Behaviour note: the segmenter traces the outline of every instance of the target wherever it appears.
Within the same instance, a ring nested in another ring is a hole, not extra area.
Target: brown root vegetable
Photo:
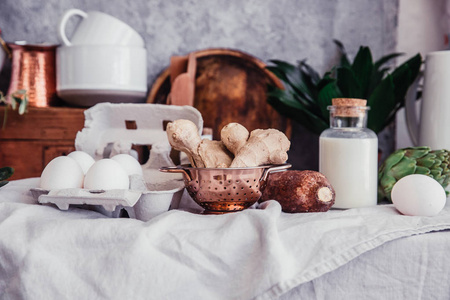
[[[205,167],[208,168],[227,168],[231,164],[233,157],[232,155],[221,141],[216,141],[205,139],[203,139],[198,148],[198,153],[202,160]]]
[[[195,124],[188,120],[181,119],[168,123],[166,130],[170,145],[175,149],[186,153],[193,167],[202,168],[252,167],[273,164],[281,164],[287,161],[290,142],[286,135],[280,131],[275,129],[255,129],[249,134],[248,130],[243,126],[237,123],[231,123],[225,126],[221,132],[221,141],[202,140],[199,134],[199,131]]]
[[[221,139],[223,143],[230,152],[236,155],[241,148],[246,144],[250,134],[248,130],[242,125],[238,123],[230,123],[222,128],[221,133]]]
[[[251,132],[246,144],[242,146],[236,154],[230,166],[231,167],[246,167],[259,166],[269,164],[280,164],[285,162],[288,158],[287,152],[290,147],[290,141],[283,132],[275,129],[256,129]]]
[[[288,213],[309,212],[323,212],[328,211],[335,201],[335,191],[325,176],[319,172],[307,170],[303,171],[293,170],[287,170],[287,171],[271,173],[268,178],[260,200],[261,202],[273,199],[279,202],[283,211]]]
[[[170,145],[175,149],[186,153],[190,161],[192,167],[203,168],[225,168],[229,166],[233,158],[233,156],[227,149],[221,141],[213,141],[205,139],[201,139],[198,128],[191,120],[179,119],[167,124],[166,131]]]
[[[192,121],[183,119],[179,119],[169,123],[166,128],[166,131],[170,145],[175,149],[186,153],[193,167],[205,167],[198,153],[198,148],[202,140],[199,133],[196,125]]]

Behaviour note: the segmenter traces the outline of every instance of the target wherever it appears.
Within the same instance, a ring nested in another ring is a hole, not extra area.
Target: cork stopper
[[[349,117],[358,117],[361,113],[365,113],[367,100],[363,99],[351,98],[333,98],[332,101],[332,105],[335,106],[336,110],[335,112],[336,116]]]
[[[332,101],[332,105],[335,106],[366,106],[367,100],[363,99],[353,98],[333,98]]]

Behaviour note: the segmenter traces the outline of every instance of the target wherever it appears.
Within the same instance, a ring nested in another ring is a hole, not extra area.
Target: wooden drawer
[[[52,159],[58,156],[67,154],[75,150],[74,143],[73,141],[44,141],[36,140],[32,141],[10,140],[1,140],[0,160],[3,166],[12,166],[15,170],[14,174],[10,179],[17,179],[40,176],[45,165]]]
[[[0,166],[9,166],[14,168],[15,172],[11,179],[19,179],[33,177],[39,177],[43,169],[48,162],[55,157],[67,154],[75,150],[74,143],[76,133],[82,129],[84,125],[84,109],[61,107],[62,108],[53,107],[51,108],[30,108],[27,114],[20,116],[14,111],[9,111],[6,128],[5,130],[0,130]],[[3,122],[4,107],[0,107],[0,118]]]

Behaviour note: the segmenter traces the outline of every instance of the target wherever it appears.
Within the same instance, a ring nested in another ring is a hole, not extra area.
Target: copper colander
[[[282,170],[290,168],[291,164],[283,164],[279,165],[271,165],[255,167],[239,168],[194,168],[187,165],[183,165],[175,167],[163,167],[159,170],[163,172],[180,173],[184,174],[184,181],[186,189],[193,200],[208,212],[213,213],[223,213],[243,210],[249,207],[258,201],[264,188],[266,180],[270,172]]]

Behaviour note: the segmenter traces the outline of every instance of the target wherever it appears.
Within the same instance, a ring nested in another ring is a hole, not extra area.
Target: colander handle
[[[260,181],[266,181],[268,176],[271,172],[276,171],[287,169],[291,167],[292,167],[292,165],[287,163],[286,164],[278,165],[270,167],[264,170],[263,174],[261,177]]]
[[[180,173],[184,174],[184,175],[188,181],[191,181],[192,179],[188,173],[183,168],[179,167],[162,167],[158,170],[162,172],[173,173]]]

